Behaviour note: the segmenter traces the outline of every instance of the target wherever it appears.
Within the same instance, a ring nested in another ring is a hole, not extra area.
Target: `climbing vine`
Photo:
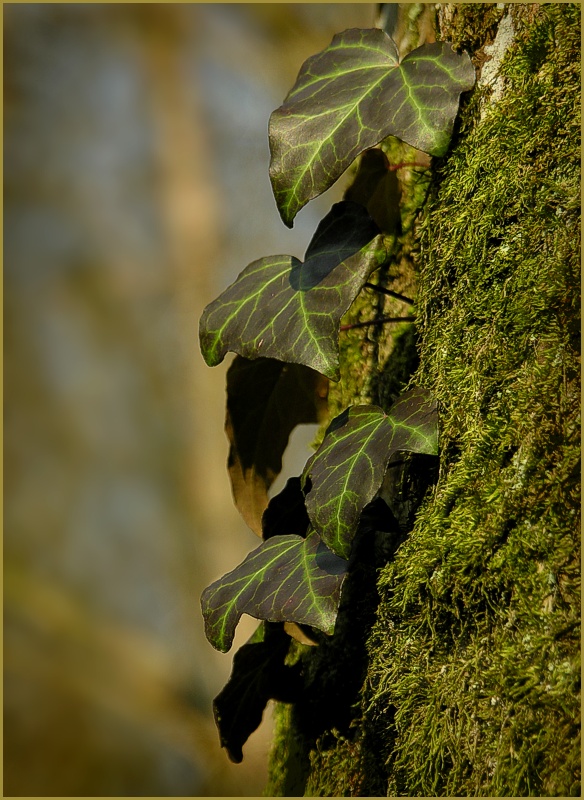
[[[404,393],[388,410],[374,405],[351,406],[330,421],[322,442],[299,476],[290,479],[283,491],[269,501],[268,491],[282,467],[282,456],[296,424],[326,421],[328,380],[339,380],[339,337],[342,318],[364,287],[377,289],[412,303],[391,289],[369,283],[371,275],[389,262],[395,242],[390,178],[392,170],[382,146],[392,136],[432,156],[443,156],[448,147],[461,93],[473,88],[475,77],[469,56],[456,53],[448,43],[425,44],[400,60],[395,42],[381,29],[349,30],[335,36],[329,47],[305,62],[291,91],[269,120],[270,180],[282,220],[290,228],[299,209],[331,186],[359,158],[357,174],[343,201],[334,205],[318,226],[302,261],[287,255],[266,256],[248,265],[224,292],[205,309],[200,324],[200,347],[208,365],[218,365],[229,351],[237,354],[227,374],[227,433],[231,444],[228,465],[235,503],[247,523],[263,540],[236,568],[209,586],[201,596],[206,635],[213,646],[224,653],[230,649],[239,619],[244,612],[262,621],[256,632],[235,656],[231,680],[213,703],[221,740],[233,761],[241,761],[243,744],[259,723],[269,698],[291,701],[301,686],[299,667],[285,664],[289,640],[283,624],[294,623],[333,635],[344,582],[354,557],[354,542],[381,489],[391,457],[401,451],[434,455],[438,453],[437,406],[429,392],[419,387]]]

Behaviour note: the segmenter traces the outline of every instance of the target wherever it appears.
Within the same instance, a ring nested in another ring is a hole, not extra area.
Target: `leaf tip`
[[[220,341],[217,332],[210,330],[208,324],[208,319],[212,303],[204,309],[199,324],[199,345],[201,353],[206,364],[211,367],[215,366],[222,362],[225,352],[219,347]]]
[[[273,184],[273,190],[276,203],[280,216],[284,225],[290,229],[292,229],[296,215],[299,209],[294,207],[291,202],[287,201],[285,194],[278,191],[274,181]],[[284,194],[284,197],[280,196]]]
[[[227,653],[232,645],[234,632],[227,629],[223,626],[217,626],[217,614],[213,606],[213,595],[218,581],[206,588],[201,595],[201,609],[204,621],[204,627],[205,635],[212,647],[222,653]],[[222,616],[219,616],[219,622],[223,621]]]
[[[216,352],[210,348],[205,349],[201,345],[201,351],[204,360],[208,367],[212,367],[216,366],[222,362],[224,356],[218,356]]]

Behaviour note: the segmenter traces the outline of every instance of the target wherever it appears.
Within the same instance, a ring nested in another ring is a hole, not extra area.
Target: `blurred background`
[[[234,511],[226,470],[227,442],[223,432],[225,364],[207,369],[197,347],[200,312],[250,261],[275,252],[302,256],[317,223],[343,190],[338,186],[303,210],[291,232],[280,221],[269,186],[268,116],[283,100],[305,58],[326,46],[336,31],[374,25],[375,4],[4,4],[4,440],[5,444],[4,497],[4,796],[90,796],[135,795],[258,796],[265,786],[271,726],[270,714],[244,748],[244,763],[231,765],[219,745],[210,704],[229,676],[232,656],[215,653],[204,637],[198,598],[206,585],[238,564],[259,542]],[[297,432],[279,485],[304,465],[312,432]],[[243,620],[234,650],[250,636],[257,623]]]

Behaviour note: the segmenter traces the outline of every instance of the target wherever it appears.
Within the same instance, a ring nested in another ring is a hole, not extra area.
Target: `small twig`
[[[396,171],[402,168],[409,167],[419,167],[427,169],[429,168],[427,164],[425,164],[418,162],[402,162],[397,164],[391,164],[387,167],[389,171]]]
[[[399,322],[413,322],[416,318],[412,315],[407,317],[383,317],[363,322],[359,322],[351,324],[341,325],[340,327],[340,331],[345,331],[375,325]]]
[[[381,286],[366,282],[364,285],[365,287],[394,298],[399,300],[410,305],[414,305],[415,301],[401,294],[394,291]]]

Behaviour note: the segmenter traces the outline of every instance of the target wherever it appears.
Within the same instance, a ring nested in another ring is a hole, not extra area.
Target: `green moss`
[[[267,797],[294,796],[303,796],[309,769],[309,756],[307,744],[302,736],[297,732],[294,722],[294,709],[290,704],[274,703],[274,718],[275,722],[274,735],[269,761],[269,780],[263,795]]]
[[[467,111],[474,120],[440,171],[423,229],[418,301],[421,320],[420,367],[415,380],[433,389],[441,408],[441,474],[437,487],[420,512],[414,530],[382,575],[378,623],[371,638],[365,726],[381,728],[389,750],[387,793],[398,795],[577,795],[579,791],[579,455],[579,40],[579,8],[543,5],[537,18],[521,31],[502,68],[508,83],[502,99],[477,125],[477,107]]]
[[[312,797],[322,796],[327,797],[344,797],[361,796],[361,791],[365,777],[356,767],[360,761],[360,747],[358,742],[353,742],[333,731],[317,742],[310,755],[310,774],[305,790],[305,796]]]
[[[491,43],[495,37],[498,24],[505,11],[495,3],[474,3],[472,4],[442,4],[440,11],[441,23],[440,27],[442,34],[439,38],[451,42],[456,50],[465,50],[475,57],[485,45]],[[478,61],[482,60],[479,56]]]

